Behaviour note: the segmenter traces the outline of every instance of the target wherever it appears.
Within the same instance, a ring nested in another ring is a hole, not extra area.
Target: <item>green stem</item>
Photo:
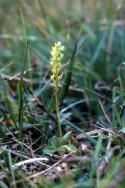
[[[60,117],[59,104],[59,95],[58,90],[55,90],[55,94],[56,106],[56,112],[57,116],[58,126],[60,138],[62,138],[62,131],[60,121]]]

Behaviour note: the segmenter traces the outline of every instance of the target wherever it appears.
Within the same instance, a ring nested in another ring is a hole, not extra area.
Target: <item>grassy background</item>
[[[124,0],[112,1],[104,0],[55,0],[51,1],[47,0],[0,0],[0,90],[0,148],[1,146],[0,181],[1,187],[60,187],[104,187],[111,188],[115,187],[120,188],[124,187],[124,173],[125,169],[124,162],[124,154],[125,150],[124,141],[125,126],[124,111],[124,93],[125,85],[124,76],[125,28],[125,4]],[[50,53],[52,45],[57,41],[61,41],[65,47],[63,63],[63,73],[64,77],[61,82],[60,89],[61,106],[60,107],[61,119],[64,135],[68,133],[61,143],[58,139],[56,127],[57,122],[55,114],[55,105],[53,97],[53,85],[50,79],[51,72],[50,63]],[[28,177],[36,173],[44,171],[53,165],[66,154],[70,154],[71,151],[71,157],[80,157],[87,156],[90,160],[85,162],[77,158],[76,163],[71,164],[72,168],[64,175],[60,174],[56,178],[48,178],[48,174],[44,173],[47,177],[41,175],[29,180]],[[11,165],[28,159],[42,157],[48,157],[49,161],[46,166],[45,164],[39,169],[37,163],[19,170]],[[78,139],[79,134],[85,135],[83,139]],[[83,152],[83,144],[88,150]],[[54,181],[49,180],[54,179]]]

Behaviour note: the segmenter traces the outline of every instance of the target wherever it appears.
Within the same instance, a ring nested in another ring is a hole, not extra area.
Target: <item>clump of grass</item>
[[[56,44],[52,47],[51,54],[52,58],[51,56],[51,62],[52,74],[51,78],[54,84],[54,91],[55,97],[56,107],[56,111],[58,123],[59,133],[61,139],[62,137],[62,131],[60,121],[60,114],[59,107],[60,103],[59,98],[59,83],[62,78],[62,73],[60,73],[61,67],[62,69],[61,61],[64,55],[63,54],[64,46],[60,43],[62,42],[57,42],[59,43],[54,43]]]

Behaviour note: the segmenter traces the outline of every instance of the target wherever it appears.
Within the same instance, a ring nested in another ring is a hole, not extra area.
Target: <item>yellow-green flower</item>
[[[59,82],[62,78],[61,67],[62,69],[61,61],[63,57],[64,46],[60,43],[62,42],[58,42],[52,47],[51,54],[51,62],[52,74],[51,78],[54,84],[54,91],[55,97],[56,109],[58,124],[60,138],[62,138],[62,131],[60,121],[60,113],[59,108],[60,104],[59,97]]]
[[[61,69],[62,68],[61,61],[63,57],[64,46],[60,43],[62,42],[58,42],[52,47],[51,54],[51,62],[52,74],[51,78],[54,84],[55,90],[58,90],[58,86],[59,82],[62,78]]]

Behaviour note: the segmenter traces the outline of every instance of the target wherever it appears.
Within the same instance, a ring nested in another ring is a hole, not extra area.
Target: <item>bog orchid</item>
[[[60,43],[62,42],[58,42],[52,47],[51,54],[51,59],[50,63],[51,63],[52,74],[51,78],[54,84],[54,90],[55,98],[56,106],[56,110],[58,122],[59,133],[61,138],[62,138],[62,131],[60,122],[60,118],[59,103],[59,83],[62,78],[61,68],[62,68],[61,62],[63,58],[64,54],[63,56],[64,46]]]

